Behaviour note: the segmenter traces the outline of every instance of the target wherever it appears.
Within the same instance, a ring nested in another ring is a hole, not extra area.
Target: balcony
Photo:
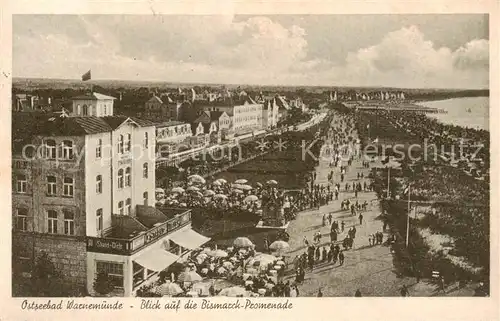
[[[130,255],[138,251],[159,239],[190,224],[191,222],[191,210],[172,208],[162,208],[158,209],[147,206],[137,205],[137,216],[117,215],[112,215],[113,227],[102,237],[87,237],[87,251],[94,252],[124,255]]]

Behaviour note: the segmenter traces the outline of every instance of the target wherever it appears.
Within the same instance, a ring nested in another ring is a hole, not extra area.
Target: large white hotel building
[[[29,114],[13,115],[12,178],[13,252],[13,272],[16,277],[28,277],[41,254],[45,252],[66,281],[90,294],[94,294],[93,285],[97,272],[105,271],[115,283],[115,296],[132,296],[140,286],[153,280],[158,273],[187,253],[209,240],[191,229],[191,212],[185,209],[155,208],[155,126],[148,121],[122,116],[113,116],[113,97],[93,93],[87,96],[75,97],[70,115],[64,117]]]

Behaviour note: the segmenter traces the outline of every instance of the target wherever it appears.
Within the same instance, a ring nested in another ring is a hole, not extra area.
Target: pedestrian
[[[400,290],[400,292],[402,297],[406,297],[409,296],[409,292],[407,287],[405,286],[407,285],[403,285]]]
[[[439,280],[439,290],[443,292],[445,294],[446,294],[445,287],[445,281],[443,276],[441,276]]]
[[[329,225],[333,224],[332,223],[332,218],[333,218],[331,213],[329,213],[328,218]]]
[[[357,289],[354,296],[357,297],[362,297],[362,295],[359,289]]]
[[[315,262],[319,262],[318,263],[320,262],[321,252],[319,247],[316,247],[315,254]]]
[[[372,246],[372,238],[373,234],[369,234],[368,238],[369,244],[369,246]]]
[[[326,224],[326,219],[327,221],[326,214],[324,214],[322,220],[322,226],[324,227]]]
[[[345,256],[344,258],[344,254],[342,250],[341,249],[338,255],[339,261],[340,266],[342,266],[344,262]]]
[[[331,244],[332,243],[333,243],[337,241],[337,234],[335,230],[332,230],[330,233]]]
[[[341,223],[341,232],[344,232],[345,227],[345,223],[343,220]]]
[[[322,252],[322,260],[320,261],[325,262],[327,261],[327,259],[328,253],[326,247],[323,247]]]
[[[338,190],[335,190],[335,200],[338,200],[338,196],[339,194]]]
[[[303,240],[304,244],[306,247],[309,246],[309,241],[308,241],[306,236],[304,236]]]
[[[356,198],[358,197],[358,193],[357,188],[354,192],[355,199]]]
[[[363,216],[360,212],[359,218],[358,216],[359,220],[360,223],[358,224],[362,225],[363,220]]]
[[[318,291],[317,297],[323,297],[323,294],[320,287]]]
[[[357,230],[356,229],[354,225],[352,228],[352,239],[354,239],[356,235]]]

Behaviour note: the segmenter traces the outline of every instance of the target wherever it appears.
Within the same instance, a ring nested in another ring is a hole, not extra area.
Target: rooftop
[[[116,99],[115,97],[104,95],[105,94],[95,93],[94,92],[90,94],[77,96],[72,98],[72,100],[112,100]]]

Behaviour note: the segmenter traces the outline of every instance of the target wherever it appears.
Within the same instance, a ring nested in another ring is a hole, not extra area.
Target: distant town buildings
[[[391,100],[394,101],[398,101],[405,100],[406,96],[404,92],[400,91],[378,91],[362,92],[351,90],[345,92],[333,91],[329,92],[328,100],[331,102],[340,101],[387,101]]]

